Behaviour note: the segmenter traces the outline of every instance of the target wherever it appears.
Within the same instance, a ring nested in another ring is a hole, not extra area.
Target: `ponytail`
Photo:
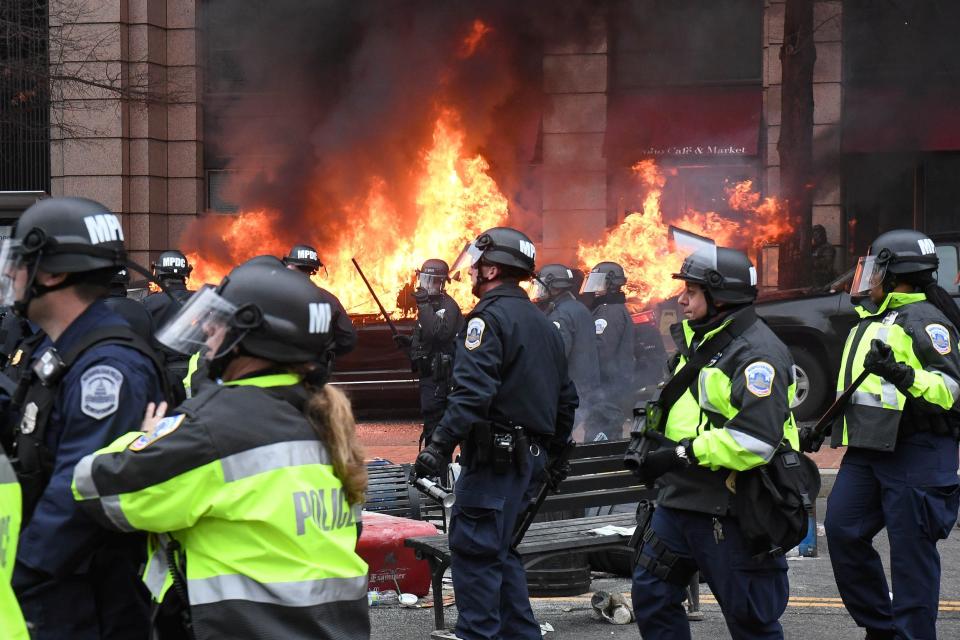
[[[303,411],[330,455],[335,475],[342,483],[348,504],[353,505],[363,504],[367,487],[368,479],[363,448],[357,439],[355,422],[350,401],[342,391],[329,385],[317,386],[311,384],[311,377],[308,372],[305,381],[307,390],[310,394]]]
[[[907,282],[922,290],[928,301],[940,310],[953,325],[955,337],[960,337],[960,310],[948,292],[939,285],[931,270],[916,274],[909,274],[899,277],[901,281]]]
[[[923,290],[926,295],[928,301],[942,311],[949,321],[953,324],[955,331],[955,338],[960,331],[960,311],[953,299],[947,291],[940,287],[936,280],[932,280],[923,286]]]

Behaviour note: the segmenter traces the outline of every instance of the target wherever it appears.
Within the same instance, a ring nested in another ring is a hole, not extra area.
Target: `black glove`
[[[892,383],[902,392],[912,386],[915,374],[913,368],[896,360],[891,347],[878,339],[873,339],[869,350],[864,359],[864,369],[870,373],[880,376]]]
[[[418,304],[422,304],[427,302],[429,298],[429,294],[425,288],[418,287],[410,294]]]
[[[394,342],[399,349],[409,349],[412,343],[412,337],[408,335],[397,334],[393,336]]]
[[[571,466],[568,460],[562,460],[548,465],[546,469],[547,475],[546,481],[552,492],[557,492],[561,483],[567,478],[571,470]]]
[[[799,438],[800,451],[810,453],[819,451],[824,441],[830,430],[830,427],[818,434],[814,430],[813,426],[805,426],[800,429]]]
[[[439,477],[450,461],[450,452],[445,451],[442,447],[434,442],[431,442],[418,454],[414,468],[415,473],[418,478],[426,477],[428,478]]]
[[[695,463],[696,459],[693,453],[692,440],[684,439],[679,444],[667,445],[647,453],[638,469],[634,473],[647,481],[652,481],[669,472],[689,466]]]

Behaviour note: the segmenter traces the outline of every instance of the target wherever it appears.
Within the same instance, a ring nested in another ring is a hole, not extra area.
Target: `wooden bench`
[[[642,499],[653,499],[656,492],[646,489],[623,465],[623,458],[628,442],[624,440],[578,445],[572,454],[570,475],[561,485],[558,493],[549,495],[540,509],[541,513],[609,506],[637,502]],[[617,513],[535,523],[531,525],[518,549],[524,563],[524,567],[528,569],[550,558],[575,552],[589,552],[628,547],[629,537],[618,534],[604,535],[590,534],[591,530],[610,525],[630,528],[636,524],[633,510],[628,513]],[[406,539],[405,545],[414,549],[418,558],[427,560],[430,564],[436,629],[445,629],[442,595],[442,580],[451,558],[447,535]],[[690,594],[690,612],[699,611],[698,589],[693,587]],[[697,585],[696,576],[690,585]]]
[[[442,531],[446,531],[446,513],[443,507],[424,495],[409,482],[412,464],[379,464],[367,466],[368,476],[368,486],[363,510],[412,519],[429,521]]]

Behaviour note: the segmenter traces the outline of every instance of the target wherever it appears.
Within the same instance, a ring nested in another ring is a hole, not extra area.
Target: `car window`
[[[950,293],[953,294],[957,293],[958,283],[958,254],[956,245],[948,244],[936,246],[936,252],[940,263],[938,271],[938,284]]]

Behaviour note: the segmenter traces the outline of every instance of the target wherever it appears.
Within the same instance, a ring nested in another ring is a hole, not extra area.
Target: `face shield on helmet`
[[[5,239],[0,247],[0,306],[7,307],[13,306],[18,297],[16,286],[17,276],[24,264],[19,241],[11,239]]]
[[[872,289],[876,287],[882,283],[887,272],[888,261],[878,261],[876,256],[866,256],[859,259],[851,284],[850,293],[851,297],[860,297],[868,295]]]
[[[220,296],[213,286],[207,285],[192,296],[173,319],[157,332],[156,338],[159,342],[173,350],[186,355],[191,355],[197,352],[210,341],[217,352],[222,353],[231,350],[234,345],[223,348],[222,341],[230,329],[230,322],[238,310],[237,306]]]
[[[420,288],[426,290],[431,295],[438,295],[444,291],[445,285],[447,279],[445,276],[418,271],[417,274],[416,288]]]
[[[449,272],[454,273],[472,267],[481,257],[483,250],[476,246],[476,242],[469,242],[464,248],[451,267]]]
[[[607,283],[608,273],[604,272],[590,272],[585,279],[580,291],[581,294],[598,293],[604,293],[607,289]]]
[[[669,229],[670,237],[676,252],[680,253],[686,257],[696,255],[698,264],[706,269],[717,270],[717,247],[713,240],[678,228],[671,225]]]
[[[533,289],[530,295],[530,300],[534,302],[540,302],[546,300],[552,296],[547,285],[539,278],[535,278]]]

